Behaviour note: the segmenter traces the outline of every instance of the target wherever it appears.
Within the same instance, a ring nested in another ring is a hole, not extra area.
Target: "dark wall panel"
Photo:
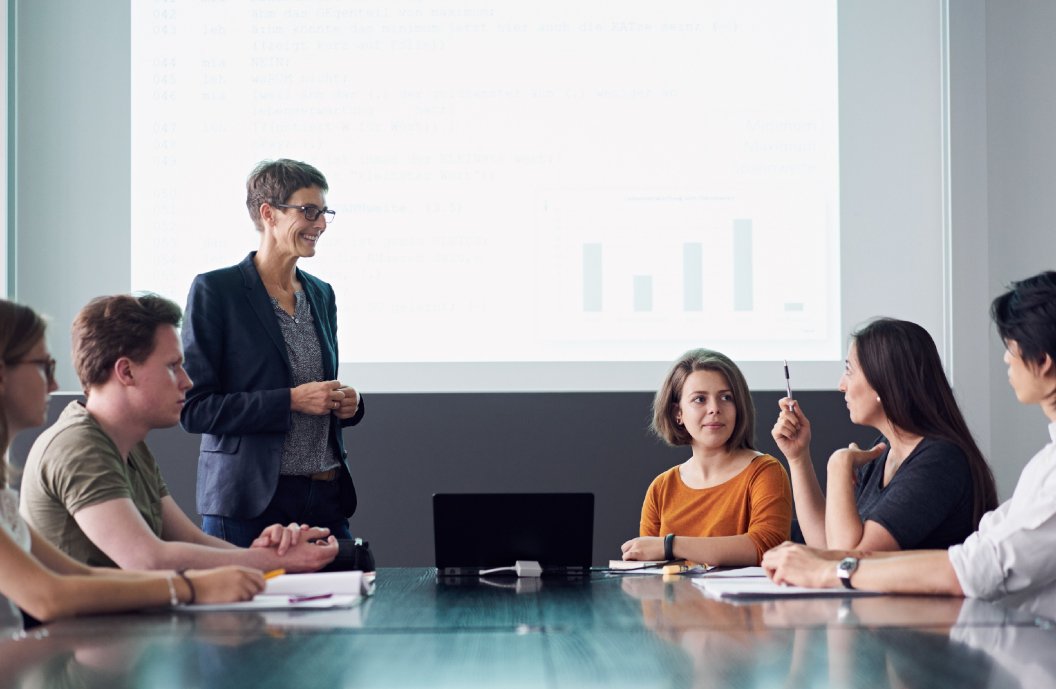
[[[647,487],[653,477],[689,456],[688,448],[668,448],[648,433],[652,393],[456,393],[448,394],[374,394],[366,397],[367,415],[359,427],[346,430],[346,442],[359,495],[359,509],[351,521],[353,533],[369,539],[381,566],[433,565],[431,495],[436,492],[592,492],[596,495],[594,560],[598,565],[619,556],[621,542],[637,534],[640,507]],[[866,443],[876,435],[871,429],[850,425],[840,392],[802,392],[798,398],[813,420],[815,461],[824,487],[824,464],[832,450],[851,441]],[[173,428],[152,432],[148,439],[176,501],[192,516],[196,515],[194,500],[198,436]],[[753,392],[757,410],[756,446],[763,452],[777,453],[770,434],[781,392]],[[36,433],[29,430],[17,438],[11,453],[13,463],[21,464]],[[49,413],[52,420],[73,397],[64,395],[53,398]],[[502,514],[490,514],[480,519],[502,519]]]

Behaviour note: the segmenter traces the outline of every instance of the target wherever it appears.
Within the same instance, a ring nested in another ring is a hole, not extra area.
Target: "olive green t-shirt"
[[[74,517],[82,508],[116,499],[130,498],[149,527],[160,538],[162,526],[162,498],[169,494],[156,462],[145,443],[141,442],[133,448],[126,463],[111,439],[95,421],[81,402],[74,401],[67,406],[55,424],[41,434],[31,448],[22,477],[20,511],[24,519],[46,539],[75,559],[91,566],[117,567],[81,530]]]

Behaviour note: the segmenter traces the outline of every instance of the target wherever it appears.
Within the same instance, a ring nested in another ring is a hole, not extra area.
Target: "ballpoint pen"
[[[784,373],[786,384],[786,390],[787,396],[790,400],[792,397],[792,393],[790,385],[790,380],[788,364],[787,360],[784,360]],[[795,407],[794,402],[790,402],[788,406],[790,412],[794,412]]]
[[[327,593],[325,594],[297,596],[292,596],[288,599],[289,603],[297,603],[309,601],[326,599],[332,597],[333,593]]]

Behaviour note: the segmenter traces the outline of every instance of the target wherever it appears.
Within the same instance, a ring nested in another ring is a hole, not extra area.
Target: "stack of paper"
[[[668,561],[647,561],[625,560],[610,560],[608,567],[611,570],[622,572],[653,573],[661,573],[662,567]]]
[[[366,575],[359,571],[282,575],[267,581],[265,590],[249,601],[232,603],[180,605],[178,609],[189,611],[249,610],[327,609],[354,606],[373,591],[373,574]]]
[[[850,596],[879,595],[873,592],[848,589],[843,587],[833,588],[810,588],[775,584],[772,580],[767,577],[760,567],[707,573],[693,578],[693,583],[702,589],[706,596],[717,599],[741,599],[787,597]]]

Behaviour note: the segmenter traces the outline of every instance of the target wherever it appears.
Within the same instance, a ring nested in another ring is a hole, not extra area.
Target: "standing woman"
[[[779,402],[781,411],[771,434],[789,462],[798,521],[808,547],[862,551],[888,551],[947,547],[960,543],[976,529],[983,514],[997,505],[994,479],[963,418],[943,370],[935,344],[927,331],[915,323],[887,318],[875,320],[853,335],[840,385],[853,423],[875,428],[883,438],[869,450],[860,450],[855,444],[832,453],[828,463],[827,495],[822,494],[810,455],[811,426],[799,403],[786,397]]]
[[[245,548],[268,524],[297,522],[327,528],[339,539],[351,538],[346,519],[356,510],[356,493],[346,462],[342,428],[359,423],[365,410],[358,392],[337,380],[338,355],[335,293],[330,285],[296,267],[299,259],[312,257],[335,212],[326,208],[327,181],[320,171],[307,163],[282,159],[259,163],[247,180],[247,208],[260,236],[259,248],[237,265],[196,276],[190,289],[183,329],[186,368],[194,383],[180,418],[185,430],[202,434],[197,483],[197,504],[205,532]]]
[[[20,607],[41,622],[92,612],[115,612],[195,601],[205,603],[247,600],[264,588],[264,581],[259,571],[238,567],[182,572],[137,572],[88,567],[72,559],[46,541],[19,516],[17,492],[7,487],[7,452],[11,439],[20,431],[44,424],[50,393],[58,388],[54,377],[55,363],[46,346],[44,321],[28,307],[0,299],[0,636],[23,629]]]
[[[655,478],[648,490],[642,509],[639,537],[622,544],[623,560],[661,560],[684,559],[703,564],[738,566],[759,564],[764,552],[789,538],[792,507],[791,490],[787,473],[776,459],[753,449],[755,411],[744,376],[734,362],[721,353],[703,348],[686,352],[672,367],[654,399],[652,431],[671,446],[688,445],[692,451],[690,458]]]

